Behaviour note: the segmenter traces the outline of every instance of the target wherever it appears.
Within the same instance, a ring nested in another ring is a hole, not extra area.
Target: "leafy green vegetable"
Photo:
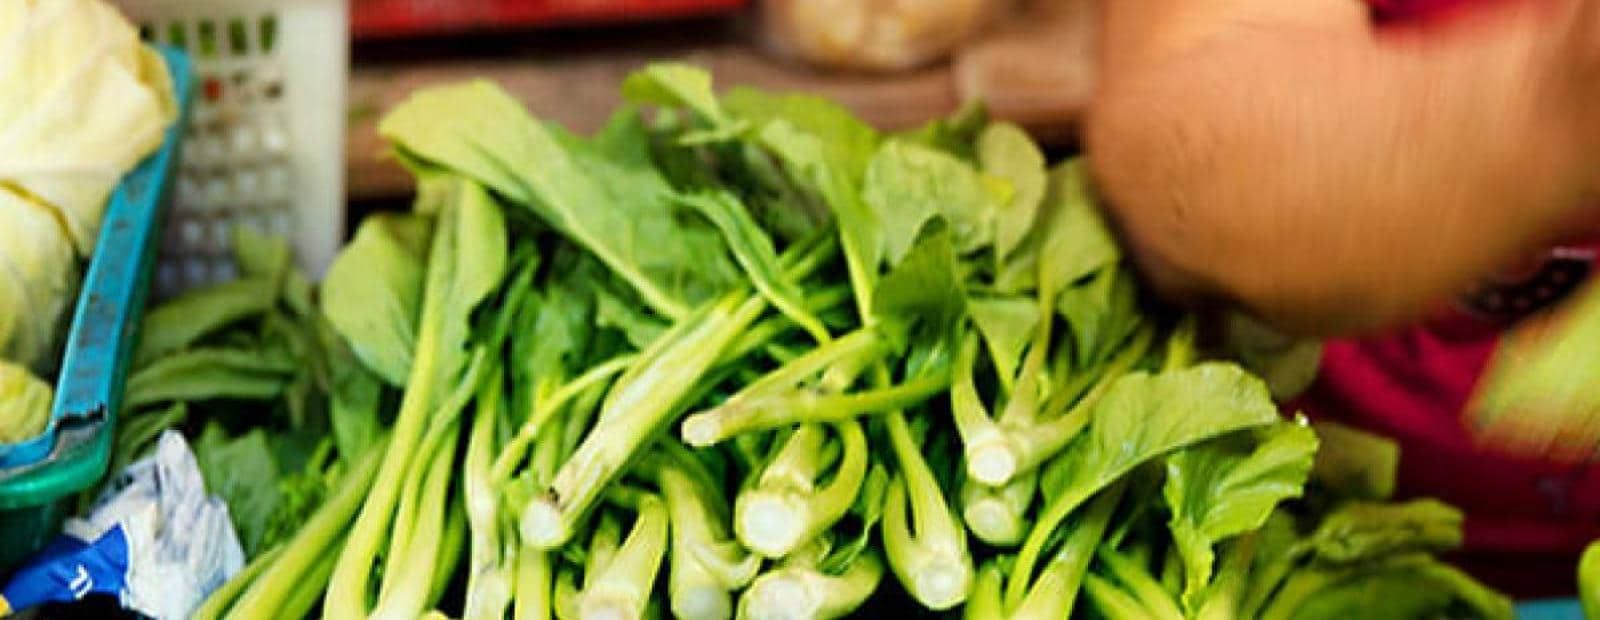
[[[44,431],[49,422],[54,391],[50,385],[37,378],[27,369],[0,359],[0,443],[14,443],[32,438]]]
[[[995,252],[999,259],[1007,258],[1021,243],[1023,238],[1033,230],[1047,186],[1046,160],[1033,141],[1019,128],[1009,123],[994,123],[985,128],[976,141],[977,155],[984,172],[1007,181],[1011,187],[1011,198],[996,217]]]
[[[1215,545],[1223,540],[1260,528],[1281,501],[1299,496],[1305,484],[1317,446],[1316,436],[1308,426],[1294,424],[1274,427],[1262,432],[1264,437],[1253,447],[1249,441],[1229,441],[1237,438],[1225,437],[1176,452],[1166,459],[1167,477],[1163,492],[1172,514],[1169,524],[1176,549],[1185,561],[1183,598],[1186,608],[1194,609],[1201,591],[1211,580]]]
[[[424,270],[422,248],[413,246],[407,239],[427,238],[429,222],[417,216],[397,215],[380,215],[365,219],[350,242],[329,267],[320,301],[323,314],[360,360],[390,386],[404,386],[410,370],[417,337],[417,319],[421,304]]]
[[[195,444],[195,456],[202,474],[211,486],[211,490],[226,502],[238,528],[241,540],[247,554],[256,554],[265,538],[269,521],[278,510],[283,499],[278,487],[280,472],[266,433],[258,428],[236,438],[228,438],[219,426],[210,425]]]

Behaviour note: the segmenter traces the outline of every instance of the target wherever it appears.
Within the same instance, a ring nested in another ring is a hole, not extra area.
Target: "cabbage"
[[[112,7],[97,0],[0,0],[0,184],[56,208],[79,254],[91,253],[107,198],[124,173],[157,147],[176,112],[170,81],[159,55],[139,42],[135,28]],[[8,245],[18,238],[5,237]]]
[[[58,329],[73,297],[77,279],[78,265],[73,245],[50,208],[0,187],[0,240],[5,240],[0,246],[0,356],[40,370],[53,351]]]
[[[53,398],[53,391],[50,385],[39,379],[25,368],[0,360],[0,443],[14,443],[34,437],[44,430],[48,421]]]

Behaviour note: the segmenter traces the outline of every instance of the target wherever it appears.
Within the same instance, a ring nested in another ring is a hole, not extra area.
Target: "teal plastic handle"
[[[158,45],[173,82],[179,117],[167,131],[162,146],[122,179],[108,203],[98,239],[74,311],[49,423],[44,433],[26,442],[0,445],[0,510],[39,505],[88,487],[103,474],[109,460],[112,431],[121,404],[128,362],[135,343],[158,245],[163,212],[188,119],[188,110],[193,97],[194,80],[191,62],[183,51]]]

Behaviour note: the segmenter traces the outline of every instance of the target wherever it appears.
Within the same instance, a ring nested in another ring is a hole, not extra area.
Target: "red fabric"
[[[1399,492],[1404,497],[1430,496],[1455,504],[1467,514],[1465,549],[1456,559],[1472,573],[1518,596],[1570,595],[1575,589],[1573,573],[1577,553],[1585,543],[1600,537],[1600,467],[1562,464],[1504,455],[1474,441],[1461,415],[1507,324],[1452,311],[1433,321],[1383,337],[1328,343],[1319,382],[1296,405],[1313,417],[1335,419],[1392,437],[1402,446]],[[1482,0],[1368,0],[1378,22],[1411,24],[1435,19]]]

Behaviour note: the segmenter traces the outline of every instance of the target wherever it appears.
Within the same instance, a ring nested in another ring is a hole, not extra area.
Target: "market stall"
[[[1600,552],[1569,564],[1557,598],[1505,592],[1458,563],[1471,515],[1403,484],[1401,443],[1365,428],[1300,414],[1296,399],[1318,382],[1321,342],[1284,336],[1243,315],[1196,312],[1157,295],[1108,216],[1078,137],[1093,85],[1090,3],[740,1],[586,2],[300,2],[269,10],[222,2],[186,16],[155,0],[0,0],[0,244],[0,616],[196,618],[879,618],[1574,618],[1600,598]],[[1573,319],[1515,341],[1516,364],[1487,378],[1484,420],[1533,402],[1551,429],[1584,424],[1557,409],[1589,397],[1600,300],[1577,299]]]

